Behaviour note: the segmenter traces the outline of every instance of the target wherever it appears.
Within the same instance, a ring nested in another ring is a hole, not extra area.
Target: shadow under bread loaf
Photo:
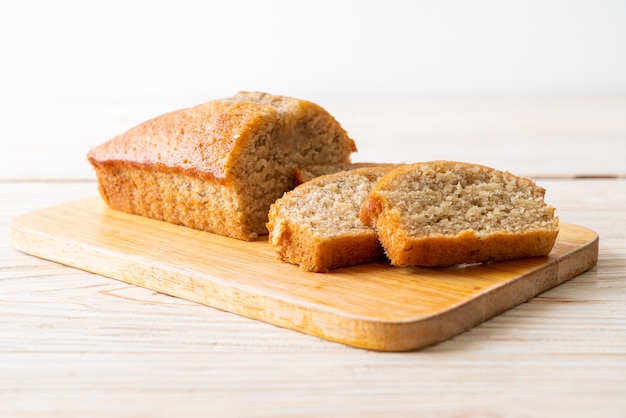
[[[111,208],[244,240],[253,240],[266,233],[267,216],[270,205],[293,185],[293,167],[317,164],[347,164],[356,148],[355,143],[337,121],[324,109],[309,101],[257,92],[241,92],[231,98],[214,100],[194,107],[165,114],[141,124],[91,150],[87,157],[97,174],[101,196]]]
[[[374,228],[387,256],[394,266],[438,266],[495,261],[549,255],[559,231],[558,218],[554,216],[555,209],[544,202],[545,191],[530,179],[476,164],[450,161],[433,161],[402,166],[388,173],[375,185],[360,211],[360,218],[363,223]]]

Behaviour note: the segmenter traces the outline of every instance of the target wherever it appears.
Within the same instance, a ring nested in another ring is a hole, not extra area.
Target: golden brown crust
[[[257,131],[270,123],[271,119],[276,117],[276,111],[270,106],[257,103],[224,99],[211,101],[191,108],[174,111],[152,119],[133,128],[121,135],[95,148],[88,153],[88,160],[95,166],[103,167],[109,165],[132,167],[145,170],[176,173],[204,179],[224,182],[229,176],[230,161],[252,136]]]
[[[381,242],[390,242],[395,241],[396,245],[389,245],[385,247],[386,254],[394,266],[429,266],[433,267],[499,261],[548,255],[553,247],[559,230],[553,229],[534,230],[523,233],[512,233],[498,232],[485,236],[481,236],[470,230],[461,232],[454,236],[427,236],[420,238],[405,237],[399,239],[399,234],[393,235],[388,233],[390,226],[382,223],[378,231]]]
[[[301,270],[320,273],[326,273],[333,269],[373,261],[383,256],[383,250],[374,231],[364,231],[331,238],[326,238],[312,234],[310,230],[303,228],[299,225],[288,220],[275,223],[275,212],[270,211],[268,226],[270,233],[269,240],[274,247],[278,258],[285,262],[298,265]]]
[[[378,217],[382,211],[382,205],[381,200],[378,196],[374,194],[370,194],[363,204],[360,210],[359,217],[361,222],[366,226],[375,227],[375,222]]]
[[[222,184],[174,173],[146,170],[130,167],[112,167],[105,170],[96,169],[100,184],[99,189],[103,199],[109,207],[122,211],[218,234],[242,240],[249,241],[256,239],[260,233],[249,221],[249,217],[240,211],[223,211],[219,209],[237,202],[237,197],[230,188]]]

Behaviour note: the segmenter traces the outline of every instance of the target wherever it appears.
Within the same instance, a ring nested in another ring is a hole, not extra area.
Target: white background
[[[315,100],[399,99],[608,95],[626,94],[626,0],[538,0],[514,1],[480,0],[397,1],[337,0],[295,1],[188,1],[2,1],[0,7],[0,103],[84,102],[88,103],[179,100],[191,104],[230,95],[239,90],[261,90]]]

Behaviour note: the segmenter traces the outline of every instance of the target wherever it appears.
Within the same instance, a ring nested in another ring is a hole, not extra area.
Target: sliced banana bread
[[[294,187],[320,176],[334,173],[342,171],[345,171],[368,167],[395,167],[400,166],[400,164],[368,162],[358,162],[360,163],[336,164],[310,165],[293,168],[294,170],[293,175],[294,179],[293,183]]]
[[[544,202],[545,190],[529,179],[480,165],[449,161],[433,161],[402,166],[388,173],[375,185],[360,211],[360,218],[364,224],[375,228],[387,256],[393,265],[404,266],[443,266],[459,264],[485,262],[548,255],[553,246],[559,230],[558,218],[554,216],[555,209]]]
[[[304,271],[325,272],[335,268],[369,262],[382,256],[383,252],[374,229],[363,225],[359,219],[359,211],[365,199],[378,179],[391,170],[391,167],[366,167],[318,177],[301,185],[286,193],[270,207],[268,227],[269,235],[269,242],[275,248],[278,258],[286,262],[299,265]]]

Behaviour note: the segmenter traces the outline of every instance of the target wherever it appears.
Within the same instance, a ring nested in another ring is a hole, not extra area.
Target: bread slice
[[[294,175],[293,186],[296,187],[301,184],[323,175],[331,174],[342,171],[354,170],[358,168],[373,167],[397,167],[401,164],[368,162],[358,162],[360,163],[336,164],[310,165],[294,168]]]
[[[377,180],[392,169],[388,167],[367,167],[318,177],[295,188],[276,201],[270,208],[268,227],[270,244],[275,248],[278,258],[286,262],[299,265],[302,270],[317,272],[327,272],[332,269],[372,261],[382,256],[383,252],[374,230],[358,221],[360,208],[371,189]]]
[[[91,150],[87,156],[97,174],[101,196],[111,208],[244,240],[253,240],[266,232],[267,213],[272,202],[292,187],[294,167],[315,164],[350,163],[350,154],[356,150],[355,143],[335,119],[321,107],[308,101],[258,92],[241,92],[231,98],[215,100],[191,108],[179,110],[154,118]]]
[[[448,161],[434,161],[408,165],[395,169],[380,179],[366,200],[360,212],[360,218],[364,224],[374,227],[391,263],[398,266],[444,266],[468,263],[476,263],[548,255],[554,244],[559,230],[558,219],[554,215],[555,209],[544,202],[545,190],[537,185],[532,180],[480,165]]]

